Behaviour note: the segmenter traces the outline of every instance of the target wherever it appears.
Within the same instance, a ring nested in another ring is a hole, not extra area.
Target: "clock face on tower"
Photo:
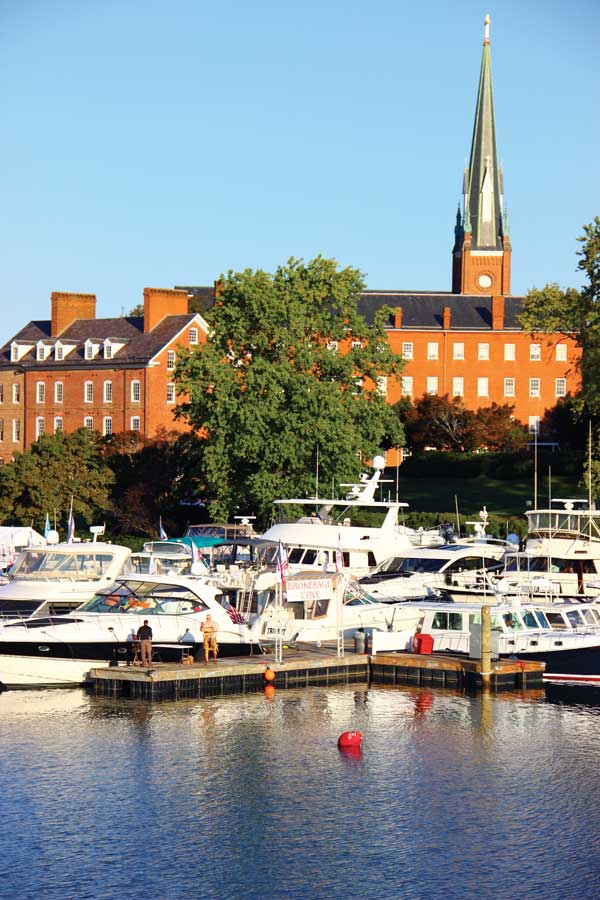
[[[492,285],[492,279],[490,275],[486,274],[481,274],[478,279],[478,283],[481,288],[486,289],[490,288]]]

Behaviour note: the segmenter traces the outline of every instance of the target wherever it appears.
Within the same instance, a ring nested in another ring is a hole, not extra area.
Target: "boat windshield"
[[[443,567],[448,563],[448,558],[424,558],[416,555],[416,557],[394,558],[389,560],[380,567],[376,572],[390,572],[394,571],[401,575],[408,575],[440,572]]]
[[[207,604],[196,594],[188,588],[182,585],[161,584],[148,581],[141,582],[123,581],[104,591],[98,593],[90,600],[80,606],[77,611],[99,613],[128,613],[140,615],[178,615],[198,612],[209,608]]]
[[[190,573],[192,562],[191,557],[166,557],[143,552],[131,554],[126,567],[123,571],[133,574],[151,574],[186,575]],[[155,569],[151,573],[151,567]]]
[[[14,580],[81,581],[92,581],[99,580],[108,574],[114,559],[114,554],[108,551],[97,552],[91,549],[81,550],[66,549],[62,550],[54,549],[50,550],[32,548],[24,550],[13,566],[10,574]]]
[[[367,593],[359,583],[355,580],[351,580],[346,587],[344,595],[343,604],[349,606],[371,605],[376,604],[377,606],[380,602]]]

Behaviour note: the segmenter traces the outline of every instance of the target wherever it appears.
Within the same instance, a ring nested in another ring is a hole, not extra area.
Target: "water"
[[[342,687],[276,693],[271,701],[261,694],[153,706],[97,699],[81,691],[9,692],[0,695],[0,898],[175,900],[194,898],[255,900],[390,900],[448,898],[595,900],[600,896],[600,795],[597,765],[600,730],[600,694],[596,689],[508,694],[473,699],[454,692],[403,687]],[[364,732],[363,756],[350,758],[337,750],[337,736],[354,727]]]

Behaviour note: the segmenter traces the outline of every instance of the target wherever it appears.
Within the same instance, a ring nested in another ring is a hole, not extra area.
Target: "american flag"
[[[238,624],[245,624],[245,619],[235,606],[230,604],[227,611],[233,623]]]
[[[284,582],[288,574],[288,570],[289,566],[286,552],[280,540],[279,542],[277,556],[277,566],[278,580],[282,583]]]
[[[342,572],[343,566],[343,556],[341,542],[341,532],[338,532],[338,542],[336,550],[335,558],[336,572],[338,573]]]

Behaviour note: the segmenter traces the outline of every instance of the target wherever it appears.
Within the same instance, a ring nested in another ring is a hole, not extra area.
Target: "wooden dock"
[[[397,652],[371,656],[349,652],[339,658],[330,647],[285,650],[283,663],[275,663],[273,655],[266,654],[259,657],[221,659],[215,664],[195,663],[191,665],[158,663],[148,669],[126,666],[93,669],[90,674],[90,681],[96,696],[157,701],[199,698],[263,691],[269,685],[278,689],[286,689],[347,683],[398,684],[404,683],[431,686],[489,688],[493,691],[538,688],[542,685],[544,663],[497,660],[492,663],[492,671],[485,676],[479,661],[445,654],[428,655]],[[273,674],[272,681],[264,678],[268,668]]]

